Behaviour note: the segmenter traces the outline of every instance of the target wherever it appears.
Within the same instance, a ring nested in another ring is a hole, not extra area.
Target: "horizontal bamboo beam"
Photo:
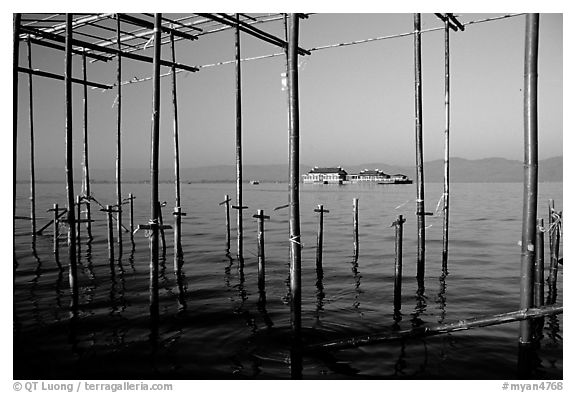
[[[227,15],[223,15],[217,16],[213,14],[205,13],[197,13],[197,15],[216,21],[222,24],[234,27],[238,24],[238,28],[242,31],[257,38],[282,48],[287,48],[287,42],[279,38],[264,32],[245,23],[238,21],[234,18]],[[312,54],[308,51],[299,47],[298,48],[298,53],[301,55],[309,55]]]
[[[153,59],[149,57],[132,53],[128,53],[124,51],[120,51],[116,49],[107,47],[75,39],[72,39],[72,45],[79,46],[88,49],[121,56],[123,57],[145,62],[152,63]],[[41,30],[28,27],[22,27],[21,30],[26,33],[42,37],[54,41],[63,43],[65,38],[56,34],[48,33]],[[176,68],[194,72],[198,71],[198,67],[195,67],[177,63],[173,63],[169,61],[161,60],[159,64],[170,67],[174,66]]]
[[[36,45],[42,46],[63,51],[65,50],[64,46],[59,45],[51,42],[39,40],[34,38],[29,37],[28,40],[32,43]],[[108,62],[109,58],[108,57],[90,53],[86,52],[86,56],[95,59]],[[86,51],[75,49],[71,51],[76,54],[82,54]]]
[[[103,13],[105,14],[100,14],[88,16],[84,16],[80,17],[72,22],[72,28],[76,28],[89,23],[109,18],[115,14],[112,13]],[[53,27],[41,30],[47,33],[55,33],[64,31],[66,29],[66,25],[64,22]],[[21,35],[20,38],[24,38]]]
[[[139,26],[145,27],[147,28],[154,29],[154,23],[149,21],[148,21],[135,17],[125,14],[118,14],[119,18],[123,21]],[[160,29],[164,32],[182,38],[190,40],[196,40],[198,37],[170,28],[166,26],[161,26]]]
[[[308,346],[308,350],[324,349],[336,350],[386,342],[406,338],[411,338],[437,335],[441,334],[481,327],[485,327],[495,325],[551,315],[559,314],[563,312],[563,306],[546,306],[538,308],[532,308],[494,315],[465,319],[450,323],[441,323],[425,326],[421,326],[413,329],[368,335],[361,336],[312,345]]]
[[[18,71],[24,73],[39,76],[46,77],[52,79],[61,80],[65,80],[64,76],[44,71],[34,69],[30,69],[21,67],[18,67]],[[86,81],[79,79],[71,78],[72,82],[78,84],[99,88],[106,89],[110,89],[114,86],[110,85],[107,85],[95,82]]]

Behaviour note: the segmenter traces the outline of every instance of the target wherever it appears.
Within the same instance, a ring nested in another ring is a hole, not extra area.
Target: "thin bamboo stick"
[[[445,18],[444,22],[445,50],[445,124],[444,147],[444,181],[443,204],[443,240],[442,263],[442,268],[443,272],[447,272],[448,256],[449,213],[449,164],[450,130],[450,43],[449,39],[450,35],[450,26],[449,19]]]
[[[536,223],[538,182],[538,141],[537,118],[537,79],[539,14],[530,14],[526,15],[525,50],[524,87],[524,181],[523,204],[521,274],[520,303],[520,309],[532,308],[533,300],[533,271],[535,252],[534,248],[536,232]],[[520,323],[519,341],[521,345],[531,344],[532,331],[530,321],[525,320]]]
[[[240,55],[241,51],[240,34],[240,28],[237,24],[235,31],[235,36],[236,72],[235,76],[236,90],[236,159],[237,203],[237,256],[239,261],[243,262],[243,217],[242,212],[243,208],[242,171],[242,101],[241,78],[241,68]],[[235,15],[238,19],[238,14]]]
[[[295,343],[299,343],[301,334],[301,251],[299,193],[299,115],[298,70],[298,58],[299,20],[296,14],[290,14],[289,27],[287,80],[289,100],[289,196],[290,207],[289,212],[291,254],[290,271],[291,321],[293,338]]]
[[[160,64],[161,48],[160,44],[161,34],[160,30],[161,20],[161,14],[156,12],[155,17],[154,40],[153,71],[153,106],[151,146],[151,216],[150,225],[151,223],[150,247],[150,311],[152,334],[154,340],[157,336],[157,328],[159,319],[158,267],[159,263],[158,221],[159,217],[159,203],[158,174],[159,152],[160,110]]]
[[[534,269],[534,306],[537,307],[544,305],[544,231],[545,233],[544,224],[544,220],[540,218],[538,221],[536,239],[536,248],[535,253],[536,255]]]
[[[79,194],[76,197],[76,224],[75,222],[77,234],[76,232],[77,242],[77,255],[78,261],[80,261],[81,249],[81,236],[80,232],[81,222],[81,212],[82,198]]]
[[[18,67],[18,72],[21,72],[38,76],[46,77],[46,78],[65,81],[65,76],[52,73],[35,69],[24,68],[22,67]],[[112,88],[114,86],[88,81],[84,81],[80,79],[75,78],[71,78],[72,83],[89,86],[93,87],[107,90]]]
[[[353,235],[354,253],[353,255],[357,257],[359,254],[359,219],[358,221],[359,215],[359,199],[354,197],[353,202]]]
[[[32,75],[30,73],[28,77],[29,97],[29,114],[30,136],[30,208],[31,228],[33,239],[36,235],[36,200],[35,168],[35,159],[34,136],[34,124],[33,89]],[[32,69],[32,59],[31,44],[29,40],[27,42],[28,67]]]
[[[174,118],[173,122],[174,134],[174,160],[175,182],[175,212],[174,210],[175,224],[174,238],[175,264],[177,260],[182,258],[181,231],[182,214],[181,207],[180,167],[179,152],[179,131],[178,114],[177,95],[176,72],[175,66],[171,67],[172,75],[172,97]],[[176,61],[174,39],[174,35],[171,31],[170,37],[171,47],[171,59],[173,63]]]
[[[313,210],[319,214],[318,219],[318,228],[317,241],[316,264],[316,268],[318,277],[323,277],[323,263],[322,259],[323,255],[323,227],[324,229],[323,221],[324,213],[329,213],[329,211],[324,209],[324,205],[320,204],[317,209]]]
[[[258,233],[257,237],[258,241],[258,287],[260,292],[265,292],[265,255],[264,224],[264,220],[271,217],[265,215],[263,210],[259,209],[253,217],[258,219]]]
[[[402,281],[402,265],[403,233],[403,225],[405,221],[402,215],[399,215],[397,220],[393,224],[395,227],[395,262],[394,285],[394,309],[397,311],[401,309]]]
[[[83,158],[82,162],[83,172],[83,194],[87,201],[86,206],[87,232],[90,240],[93,239],[91,227],[91,205],[90,201],[91,193],[90,184],[89,161],[88,136],[88,90],[86,84],[83,87]],[[82,66],[83,80],[86,81],[87,79],[86,52],[82,52]]]
[[[225,205],[225,215],[226,237],[226,249],[227,253],[229,252],[230,248],[230,238],[231,240],[230,231],[230,203],[231,199],[228,194],[226,194],[223,202],[222,202],[218,205]]]
[[[388,342],[400,339],[425,337],[482,327],[490,326],[518,321],[524,321],[535,318],[563,313],[563,306],[546,306],[539,308],[532,308],[494,315],[464,319],[450,323],[443,323],[421,326],[416,328],[405,330],[360,336],[351,338],[336,340],[329,342],[307,346],[307,350],[311,351],[320,349],[325,350],[337,350],[381,343]]]
[[[420,286],[422,286],[424,281],[425,267],[425,222],[424,199],[424,181],[423,158],[422,123],[422,86],[421,63],[421,26],[420,13],[414,14],[414,56],[415,78],[415,120],[416,148],[416,167],[417,171],[416,175],[417,189],[416,209],[417,219],[418,242],[417,251],[417,278]]]
[[[122,131],[121,128],[122,123],[121,119],[122,113],[122,94],[121,87],[122,65],[121,44],[120,40],[121,32],[120,23],[120,18],[119,14],[116,14],[116,22],[117,44],[118,53],[117,60],[117,81],[116,85],[117,91],[117,117],[116,140],[116,184],[117,210],[117,239],[119,250],[119,255],[122,255],[122,204],[122,191],[121,168],[122,149],[121,138]]]
[[[73,315],[77,316],[78,298],[77,265],[76,254],[76,235],[74,199],[73,160],[73,136],[72,119],[73,115],[72,108],[72,42],[73,38],[72,23],[72,14],[66,14],[66,35],[65,44],[66,48],[65,65],[65,91],[66,113],[66,163],[65,167],[66,175],[67,206],[68,240],[69,278],[72,299],[71,306]]]

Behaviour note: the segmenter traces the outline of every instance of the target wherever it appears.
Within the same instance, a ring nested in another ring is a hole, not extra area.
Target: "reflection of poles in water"
[[[260,290],[259,293],[259,299],[257,304],[257,308],[261,315],[267,328],[270,328],[274,325],[266,309],[266,291],[264,290]]]
[[[42,262],[39,257],[37,253],[36,246],[36,237],[32,236],[32,254],[36,262],[36,267],[34,271],[34,276],[32,280],[31,279],[30,294],[31,300],[33,304],[33,312],[37,325],[42,326],[38,295],[36,295],[36,290],[38,286],[38,283],[42,274]]]
[[[316,294],[316,312],[315,310],[316,323],[318,324],[320,320],[320,315],[324,309],[324,300],[325,296],[323,282],[323,269],[318,270],[317,268],[316,274],[317,272],[316,289],[317,287]]]
[[[394,376],[403,376],[405,375],[404,370],[407,366],[406,360],[405,359],[406,353],[405,348],[406,350],[406,345],[405,340],[401,340],[401,349],[400,354],[394,366]]]
[[[132,245],[130,253],[128,260],[131,268],[134,273],[136,271],[135,266],[135,243],[133,240],[131,243]]]
[[[412,315],[412,326],[417,327],[423,324],[423,322],[419,317],[426,311],[427,305],[427,299],[424,292],[424,286],[419,286],[416,295],[416,304],[414,313]]]
[[[180,310],[185,310],[187,307],[186,301],[185,299],[187,287],[185,274],[182,269],[184,261],[182,255],[175,257],[175,272],[178,289],[178,301]]]

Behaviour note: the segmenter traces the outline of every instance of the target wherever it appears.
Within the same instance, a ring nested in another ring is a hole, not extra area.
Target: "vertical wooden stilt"
[[[402,215],[399,215],[397,220],[393,224],[395,227],[395,262],[394,285],[394,307],[395,311],[399,311],[401,308],[402,282],[402,260],[403,238],[403,225],[405,221]]]
[[[421,22],[420,13],[414,14],[414,53],[415,75],[415,110],[416,156],[416,174],[417,188],[416,209],[418,234],[417,277],[419,285],[423,287],[425,271],[425,222],[424,199],[424,182],[423,159],[422,120],[422,86],[421,63]]]
[[[545,230],[544,225],[544,219],[538,219],[537,231],[536,236],[536,243],[534,273],[534,307],[541,307],[544,303],[544,234]]]
[[[89,163],[88,136],[88,91],[87,86],[85,83],[83,87],[83,159],[82,163],[83,169],[83,194],[88,203],[86,203],[86,219],[87,231],[89,239],[93,239],[91,227],[91,208],[90,199],[91,195],[90,186]],[[82,69],[84,82],[87,81],[86,53],[83,52],[82,57]]]
[[[151,333],[152,340],[157,337],[157,333],[159,318],[159,295],[158,288],[159,246],[158,236],[159,226],[159,211],[160,207],[159,202],[158,176],[160,129],[160,69],[161,47],[161,23],[162,13],[155,13],[154,38],[153,71],[153,106],[151,146],[151,204],[150,202],[151,214],[150,225],[151,225],[150,246],[150,301]]]
[[[358,198],[354,198],[353,201],[353,227],[354,249],[354,256],[358,258],[359,252],[359,219],[358,221],[359,213],[359,202]]]
[[[116,168],[116,183],[117,205],[118,210],[117,213],[117,227],[119,254],[122,255],[122,233],[123,229],[122,222],[122,197],[121,162],[121,155],[122,151],[121,140],[121,126],[122,104],[122,93],[121,89],[122,81],[122,67],[121,44],[121,39],[120,17],[117,13],[116,18],[116,30],[117,34],[116,36],[118,53],[117,58],[117,79],[116,83],[117,87],[117,131],[116,135],[117,143]]]
[[[107,226],[108,234],[107,238],[108,242],[108,253],[110,265],[113,267],[114,263],[114,228],[112,214],[113,216],[113,210],[110,205],[106,205],[105,209],[103,209],[107,215]]]
[[[32,236],[36,237],[36,208],[35,203],[36,199],[35,197],[36,193],[35,188],[35,158],[34,135],[34,124],[33,89],[33,79],[32,74],[28,74],[29,98],[29,113],[30,135],[30,212]],[[32,70],[32,64],[31,43],[29,39],[27,42],[28,56],[28,68]]]
[[[534,298],[533,291],[533,270],[535,254],[536,220],[538,183],[538,143],[537,120],[537,77],[539,22],[539,14],[526,14],[525,64],[524,73],[524,181],[523,204],[522,247],[521,270],[520,309],[526,309],[532,307]],[[532,334],[530,320],[520,321],[519,345],[527,345],[531,343]]]
[[[240,35],[239,25],[238,24],[235,31],[236,81],[236,165],[237,201],[237,256],[239,261],[243,261],[243,204],[242,200],[243,196],[242,157],[242,110],[241,71]],[[239,14],[236,14],[236,18],[239,19]]]
[[[175,182],[175,203],[176,205],[174,209],[175,224],[174,239],[174,256],[175,266],[177,265],[183,254],[181,242],[181,224],[183,214],[181,208],[180,168],[179,151],[179,134],[178,111],[177,99],[176,70],[174,64],[176,61],[174,39],[173,33],[170,34],[172,65],[171,71],[172,77],[172,95],[174,119],[173,123],[174,133],[174,160]]]
[[[291,322],[294,343],[297,347],[301,337],[301,242],[300,231],[299,186],[300,177],[299,172],[299,110],[298,55],[297,51],[299,36],[299,18],[297,14],[290,14],[289,23],[288,58],[287,80],[289,99],[289,199],[290,206],[289,211],[291,253],[290,270]]]
[[[225,199],[224,201],[220,203],[220,205],[225,204],[225,214],[226,236],[226,249],[228,253],[230,249],[230,238],[231,240],[230,231],[230,202],[231,200],[228,194],[225,195]]]
[[[447,274],[448,247],[449,219],[449,169],[450,125],[450,45],[449,41],[450,31],[448,18],[445,18],[444,22],[445,50],[445,118],[444,153],[444,181],[443,204],[443,240],[442,263],[442,269],[444,274]]]
[[[324,213],[329,213],[329,211],[324,209],[323,205],[321,204],[313,211],[319,213],[319,221],[317,239],[316,267],[318,277],[323,277],[323,263],[322,259],[323,255],[323,219]]]
[[[258,210],[256,215],[252,216],[258,219],[258,283],[258,287],[260,292],[265,292],[265,264],[264,231],[264,220],[271,217],[264,215],[264,210]]]
[[[133,202],[135,198],[132,193],[128,193],[129,205],[129,213],[130,229],[130,233],[131,243],[134,244],[134,202]]]
[[[73,315],[77,316],[78,296],[77,269],[76,250],[76,235],[74,199],[73,160],[72,103],[72,41],[73,37],[72,24],[72,14],[66,14],[65,63],[65,90],[66,112],[66,163],[65,167],[66,175],[67,207],[68,239],[69,279],[72,298],[71,305]]]
[[[78,261],[80,260],[81,248],[81,238],[80,234],[81,220],[81,213],[82,199],[80,195],[76,195],[76,215],[77,219],[75,225],[76,225],[77,237],[77,255]]]
[[[57,203],[55,203],[52,209],[54,213],[53,218],[53,252],[55,256],[57,261],[59,261],[59,249],[58,245],[59,231],[59,207]]]

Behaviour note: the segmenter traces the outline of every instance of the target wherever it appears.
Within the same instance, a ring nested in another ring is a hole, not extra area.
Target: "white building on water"
[[[348,174],[345,170],[340,167],[315,167],[303,176],[303,183],[335,184],[354,183],[369,182],[383,184],[410,184],[413,182],[405,175],[401,174],[389,175],[378,169],[365,169],[356,174]]]

